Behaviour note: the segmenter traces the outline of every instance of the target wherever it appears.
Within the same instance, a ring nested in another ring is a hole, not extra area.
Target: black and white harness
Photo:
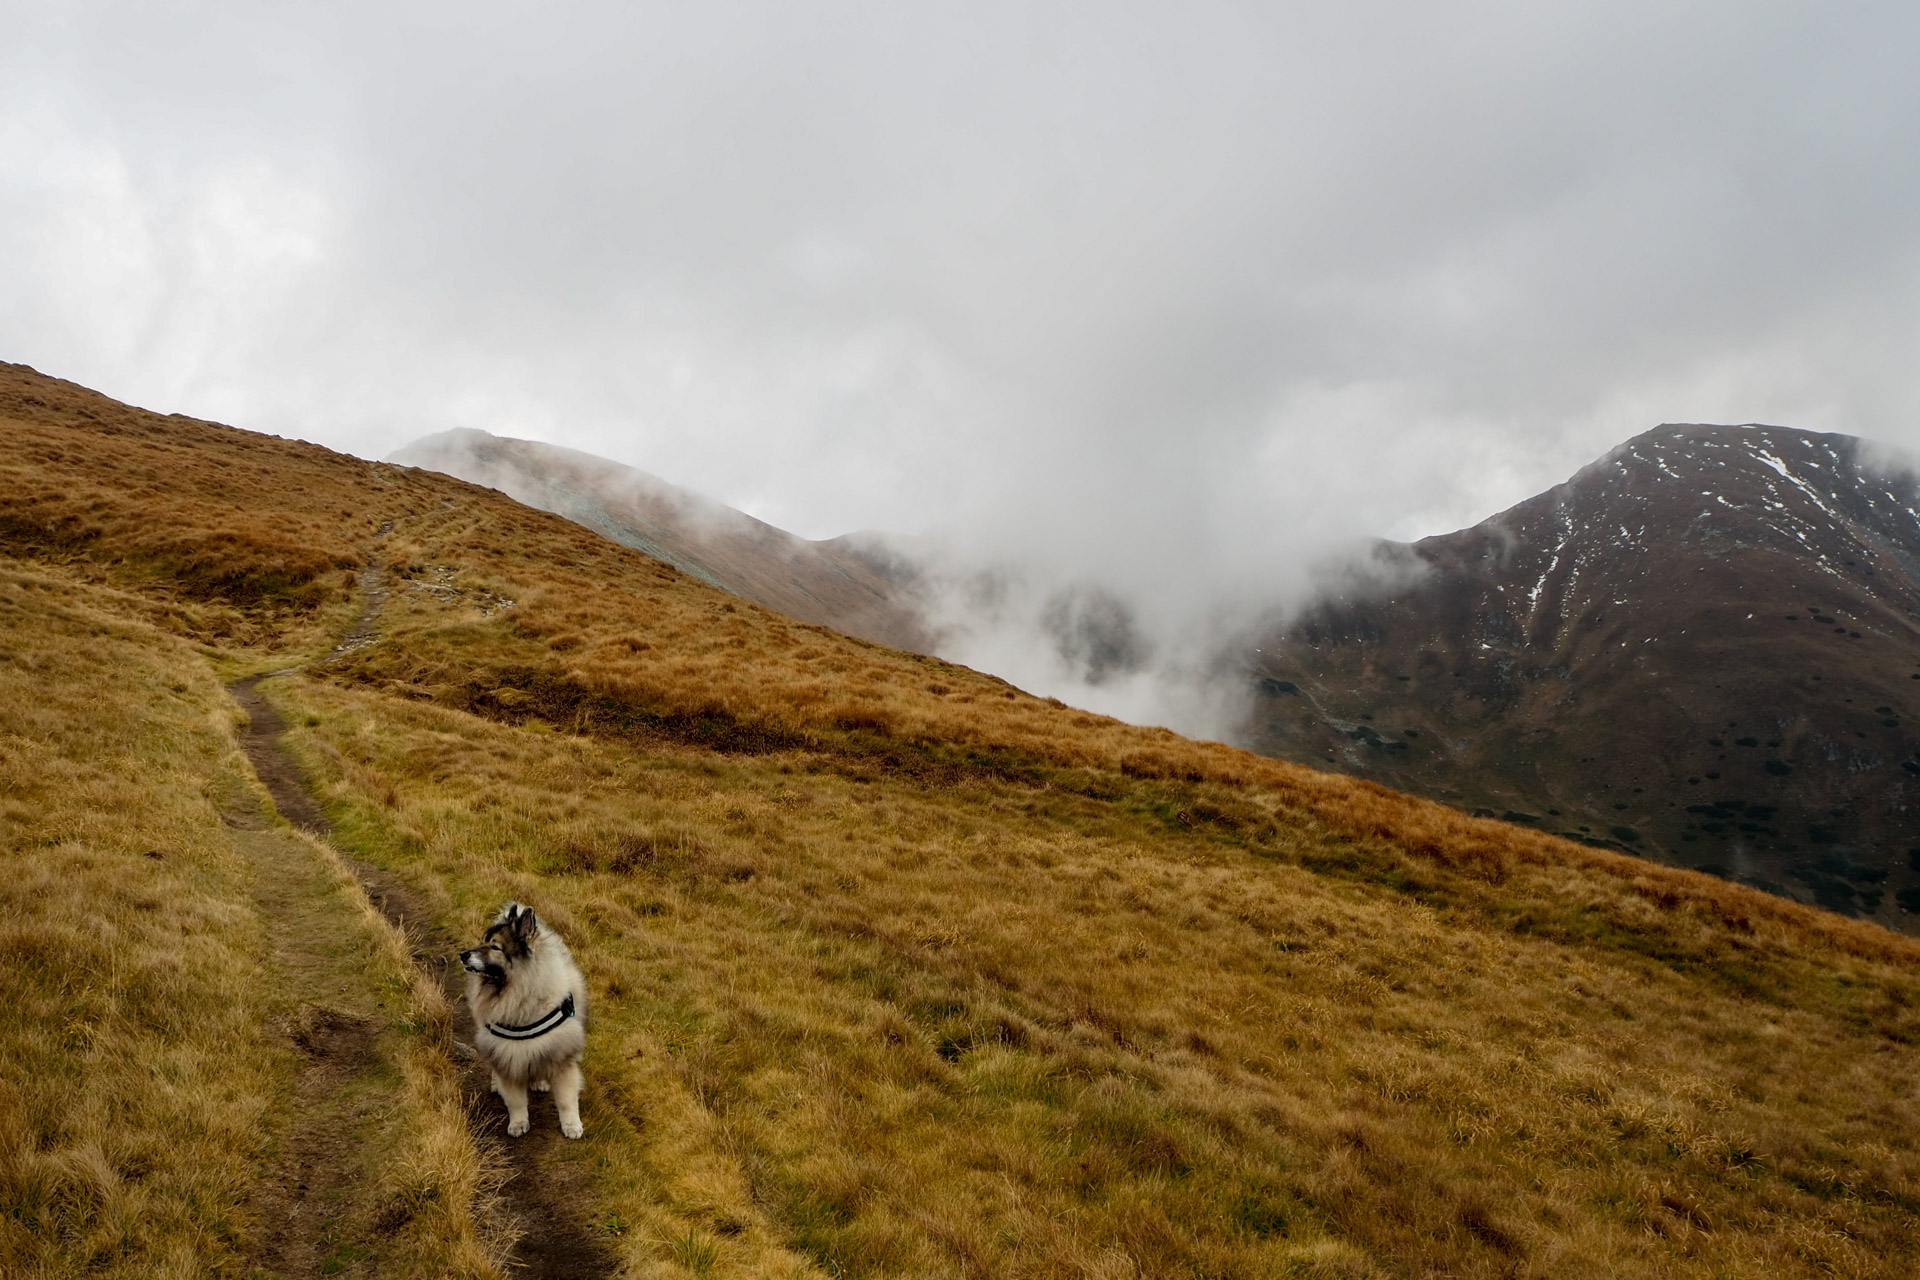
[[[573,995],[569,992],[559,1006],[531,1023],[520,1025],[508,1025],[489,1022],[483,1025],[490,1034],[503,1039],[521,1041],[535,1039],[551,1031],[577,1015]]]

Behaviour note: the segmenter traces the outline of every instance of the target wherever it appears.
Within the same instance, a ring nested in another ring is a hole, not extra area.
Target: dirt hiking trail
[[[515,1280],[600,1280],[618,1271],[581,1214],[588,1192],[579,1170],[555,1157],[560,1138],[550,1107],[525,1137],[505,1139],[506,1111],[490,1090],[489,1074],[471,1050],[473,1023],[465,1002],[463,972],[455,959],[462,944],[438,921],[417,893],[393,876],[338,850],[333,828],[280,739],[287,725],[256,688],[260,681],[288,671],[234,681],[228,690],[248,718],[239,743],[278,811],[289,823],[331,844],[381,914],[404,937],[416,966],[445,992],[453,1013],[453,1040],[442,1047],[457,1068],[473,1139],[507,1170],[498,1201],[504,1236],[518,1238],[508,1261]],[[262,1261],[284,1277],[335,1274],[327,1262],[325,1195],[351,1174],[351,1154],[339,1149],[345,1129],[312,1123],[291,1133],[280,1179],[266,1205],[277,1226]],[[298,1090],[301,1103],[322,1096],[367,1061],[376,1027],[344,1025],[339,1017],[319,1017],[312,1027],[293,1029],[293,1040],[309,1059]],[[360,575],[365,608],[335,652],[367,643],[386,593],[378,569]]]
[[[275,1137],[276,1173],[262,1182],[256,1206],[264,1231],[253,1259],[257,1274],[291,1277],[360,1273],[358,1263],[374,1264],[372,1241],[380,1229],[356,1188],[366,1168],[356,1135],[392,1110],[391,1087],[378,1047],[378,1007],[343,956],[342,937],[351,936],[351,909],[342,901],[339,881],[304,842],[273,826],[258,811],[231,811],[225,816],[251,868],[255,906],[265,924],[269,962],[301,1003],[281,1014],[275,1028],[295,1052],[298,1065],[288,1105]]]

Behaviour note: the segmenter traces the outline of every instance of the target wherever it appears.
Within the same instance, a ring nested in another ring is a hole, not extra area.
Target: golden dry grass
[[[1913,979],[1904,967],[1804,946],[1762,924],[1723,951],[1684,913],[1572,869],[1543,912],[1592,917],[1589,939],[1527,925],[1528,889],[1506,906],[1476,882],[1423,893],[1380,885],[1405,873],[1390,847],[1294,821],[1257,847],[1155,816],[1151,804],[992,784],[908,787],[795,754],[740,757],[567,736],[309,681],[277,695],[320,716],[302,746],[364,852],[435,887],[456,917],[476,922],[503,896],[535,900],[572,937],[600,997],[590,1101],[603,1196],[638,1267],[693,1231],[711,1236],[740,1274],[779,1274],[794,1252],[830,1273],[1264,1275],[1339,1263],[1353,1274],[1717,1275],[1763,1265],[1792,1272],[1901,1275],[1913,1259]]]
[[[9,554],[150,612],[151,645],[261,671],[345,625],[345,575],[364,560],[390,569],[391,594],[374,642],[262,687],[297,727],[292,740],[353,851],[413,882],[464,935],[508,895],[533,902],[571,938],[595,989],[586,1141],[568,1149],[593,1186],[592,1216],[637,1274],[988,1276],[1538,1275],[1542,1276],[1911,1275],[1920,1256],[1915,943],[1711,879],[1585,848],[1355,783],[1059,707],[976,673],[789,622],[490,492],[203,424],[149,417],[16,370],[0,380],[0,466],[26,493],[81,492],[107,509],[179,469],[168,518],[258,530],[305,529],[327,562],[293,590],[233,590],[165,555],[166,528],[55,540],[19,517],[0,525]],[[265,564],[279,534],[232,559]]]
[[[0,560],[0,914],[0,1268],[0,1275],[200,1276],[239,1273],[272,1230],[264,1198],[301,1123],[330,1117],[355,1123],[367,1180],[329,1207],[342,1263],[364,1256],[375,1218],[392,1232],[376,1248],[388,1274],[495,1274],[475,1235],[473,1206],[490,1177],[468,1139],[459,1100],[431,1035],[446,1013],[436,991],[415,985],[407,953],[327,850],[289,832],[229,827],[222,812],[255,826],[258,798],[232,744],[231,706],[205,658],[150,622],[154,605],[74,580],[73,575]],[[292,1105],[303,1063],[288,1032],[318,1009],[378,1028],[373,1058],[338,1090]]]

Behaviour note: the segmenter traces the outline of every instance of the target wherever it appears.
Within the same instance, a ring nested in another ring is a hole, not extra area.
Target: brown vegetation
[[[91,688],[166,654],[207,713],[211,661],[257,672],[327,651],[352,614],[347,570],[367,560],[388,575],[388,602],[369,640],[260,687],[296,727],[291,742],[353,852],[410,882],[463,935],[508,895],[532,902],[569,936],[595,988],[586,1139],[567,1150],[592,1185],[592,1217],[635,1274],[1053,1276],[1910,1274],[1920,1189],[1913,1079],[1920,1014],[1914,942],[1725,883],[1486,821],[1372,787],[1059,707],[977,673],[790,622],[492,492],[204,424],[152,418],[17,370],[4,375],[0,467],[22,493],[83,492],[103,510],[134,510],[162,445],[171,514],[259,534],[231,560],[249,564],[292,530],[327,556],[310,592],[223,591],[152,548],[193,531],[111,523],[90,540],[7,533],[19,573],[86,596],[131,637],[86,672],[39,664],[17,687]],[[216,1206],[243,1222],[272,1105],[256,1102],[219,1159],[187,1160],[164,1210],[186,1224]],[[72,705],[95,737],[66,754],[159,785],[163,746],[117,709]],[[106,883],[144,874],[144,814],[124,796],[89,819]],[[226,749],[175,769],[181,838],[211,841]],[[31,732],[8,728],[4,802],[38,823],[53,801],[19,781],[59,755]],[[15,1215],[13,1183],[0,1183],[0,1229],[59,1259],[64,1228]],[[0,1079],[78,1069],[57,1051],[6,1041]],[[165,1031],[130,1017],[121,1032],[203,1053],[225,1024]],[[156,904],[244,901],[203,877],[150,889]],[[63,845],[8,837],[14,881],[54,866]],[[145,937],[133,906],[95,926],[101,938]],[[86,958],[26,968],[57,986],[68,969],[114,976]],[[208,925],[210,946],[245,949],[233,927]],[[64,631],[37,641],[49,655],[78,647]],[[32,1026],[59,1025],[51,995]]]
[[[422,1038],[447,1012],[435,993],[412,985],[404,947],[373,915],[327,849],[263,821],[259,798],[233,748],[231,708],[205,657],[148,621],[165,610],[55,570],[0,559],[0,1028],[0,1275],[196,1276],[243,1273],[252,1259],[290,1276],[376,1259],[387,1274],[491,1273],[474,1235],[472,1205],[487,1180],[446,1079]],[[287,1238],[288,1220],[314,1225],[307,1238]]]

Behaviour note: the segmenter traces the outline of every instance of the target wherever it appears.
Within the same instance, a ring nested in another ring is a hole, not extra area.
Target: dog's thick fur
[[[578,1109],[583,1077],[578,1063],[584,1051],[587,997],[584,979],[565,942],[527,907],[509,901],[489,927],[480,946],[460,953],[466,973],[466,998],[475,1022],[475,1048],[492,1072],[492,1088],[504,1101],[509,1112],[508,1136],[519,1137],[529,1130],[528,1093],[552,1091],[564,1136],[577,1139],[584,1135]],[[561,1006],[571,995],[576,1015],[533,1039],[510,1039],[493,1033],[488,1026],[518,1027],[536,1023]]]

